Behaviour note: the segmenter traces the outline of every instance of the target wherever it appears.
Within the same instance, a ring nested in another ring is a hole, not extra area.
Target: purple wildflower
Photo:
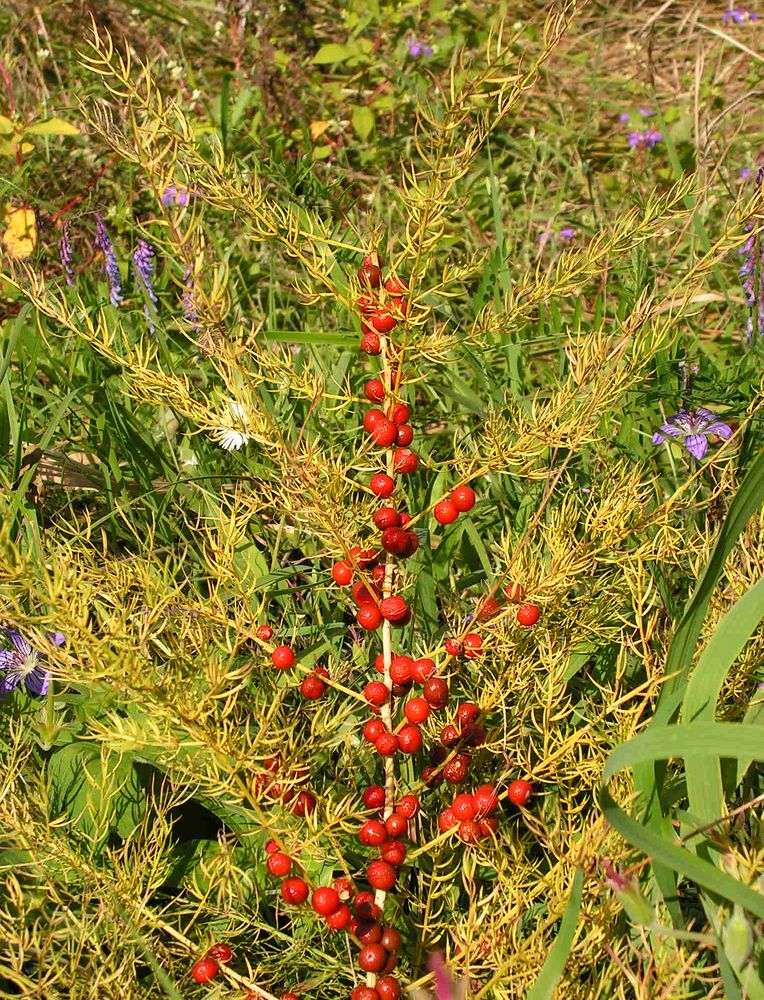
[[[166,207],[176,203],[179,207],[185,207],[189,202],[191,198],[197,196],[198,192],[190,190],[181,186],[171,185],[162,192],[161,201],[162,205]]]
[[[640,149],[652,149],[659,142],[663,139],[662,133],[656,129],[651,127],[645,130],[636,130],[629,133],[628,139],[630,147]]]
[[[145,296],[144,309],[150,332],[153,336],[155,329],[149,303],[150,302],[156,307],[157,299],[153,287],[154,265],[154,250],[148,241],[141,239],[133,255],[133,261],[136,274]]]
[[[74,286],[73,255],[70,230],[70,224],[67,220],[64,224],[61,238],[59,242],[59,252],[60,258],[66,277],[66,282],[68,286]]]
[[[199,319],[194,300],[194,275],[191,267],[187,267],[184,276],[184,287],[182,299],[184,320],[189,323],[194,330],[199,330]]]
[[[645,106],[638,107],[638,110],[640,115],[647,118],[655,116],[655,111],[649,107]]]
[[[618,117],[619,122],[624,123],[629,122],[630,114],[627,112],[621,112]]]
[[[33,648],[27,640],[16,630],[4,627],[2,631],[10,642],[13,649],[0,651],[0,699],[23,683],[31,693],[39,695],[47,694],[50,682],[50,672],[45,665],[43,654]],[[61,646],[65,640],[64,634],[54,632],[47,635],[50,644]]]
[[[557,234],[558,238],[566,240],[571,240],[575,237],[576,233],[575,228],[567,226],[560,229]]]
[[[669,417],[666,421],[652,437],[652,444],[657,445],[664,443],[668,437],[683,439],[682,444],[692,456],[701,461],[707,452],[710,434],[727,441],[733,434],[731,427],[717,418],[711,411],[700,407],[694,412],[684,409]]]
[[[417,59],[420,55],[424,55],[429,58],[433,53],[433,49],[429,44],[413,39],[408,39],[408,51],[410,56]]]
[[[741,169],[738,176],[738,181],[747,181],[751,176],[752,172],[751,168],[746,166]]]
[[[722,17],[722,22],[727,23],[731,21],[738,25],[746,23],[752,23],[758,20],[758,15],[743,8],[733,8],[724,13]]]
[[[104,253],[105,261],[105,268],[109,282],[110,290],[110,302],[117,308],[122,300],[122,290],[120,274],[116,256],[111,239],[106,228],[102,214],[97,211],[96,216],[97,225],[96,238],[96,247]]]

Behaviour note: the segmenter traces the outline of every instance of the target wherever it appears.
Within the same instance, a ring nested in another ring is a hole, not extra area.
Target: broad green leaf
[[[311,62],[318,65],[327,64],[334,64],[343,62],[352,57],[355,53],[345,45],[334,43],[330,43],[321,46],[312,59]]]
[[[578,868],[574,875],[570,897],[556,938],[544,962],[537,978],[526,995],[526,1000],[551,1000],[563,971],[575,939],[583,888],[583,872]]]
[[[0,114],[0,134],[12,134],[14,130],[14,125],[10,119]]]
[[[375,122],[374,114],[370,107],[363,105],[353,107],[351,115],[351,122],[354,130],[361,140],[366,141],[373,130]]]
[[[54,117],[45,121],[37,122],[24,128],[24,134],[31,135],[51,136],[52,135],[75,135],[79,134],[79,129],[74,125],[61,118]]]

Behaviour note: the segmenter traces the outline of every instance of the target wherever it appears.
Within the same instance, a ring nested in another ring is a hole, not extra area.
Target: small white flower
[[[218,445],[227,451],[237,450],[243,447],[251,440],[251,436],[244,428],[248,428],[246,411],[243,405],[235,401],[231,401],[228,406],[231,423],[238,423],[240,427],[228,426],[217,428],[212,432],[212,436]]]

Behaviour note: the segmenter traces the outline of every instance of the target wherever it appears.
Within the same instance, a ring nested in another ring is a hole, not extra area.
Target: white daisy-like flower
[[[228,403],[228,408],[232,423],[238,423],[240,426],[228,426],[217,428],[212,432],[212,436],[218,445],[227,451],[237,450],[245,446],[251,439],[251,435],[243,429],[248,427],[246,411],[243,405],[235,401]]]

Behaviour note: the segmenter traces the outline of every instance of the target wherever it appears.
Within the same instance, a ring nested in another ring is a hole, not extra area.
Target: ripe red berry
[[[461,642],[454,638],[450,638],[445,641],[444,645],[447,653],[452,656],[460,656],[463,648]]]
[[[412,724],[406,724],[399,730],[397,735],[401,752],[409,754],[418,752],[422,746],[422,736],[420,726]],[[379,740],[376,747],[379,751]]]
[[[442,783],[444,779],[440,771],[436,772],[436,768],[428,766],[424,768],[421,775],[422,781],[428,788],[436,787]]]
[[[366,332],[371,329],[366,321],[369,316],[378,309],[379,301],[376,296],[368,294],[361,294],[357,300],[357,304],[364,319],[362,323],[362,332]]]
[[[292,866],[292,861],[288,856],[280,852],[270,854],[267,860],[266,865],[270,874],[277,877],[284,877],[290,873]]]
[[[373,516],[373,522],[380,531],[390,528],[399,528],[401,521],[400,514],[392,507],[386,507],[379,508]]]
[[[419,800],[414,794],[408,794],[410,795],[403,796],[396,806],[396,811],[401,813],[404,817],[411,818],[416,815],[419,810]]]
[[[257,637],[261,640],[266,642],[270,641],[273,635],[273,628],[268,625],[262,625],[257,628],[256,633]]]
[[[397,953],[402,948],[402,938],[399,932],[393,926],[385,928],[380,942],[387,951],[391,953]]]
[[[468,793],[461,793],[456,795],[450,807],[453,813],[460,821],[473,819],[476,812],[472,795]]]
[[[391,890],[395,884],[397,876],[395,868],[387,862],[380,860],[376,860],[371,862],[367,868],[367,882],[376,889],[387,891]]]
[[[495,811],[499,802],[497,790],[493,785],[486,784],[478,787],[472,794],[473,805],[477,816],[484,816],[489,815]]]
[[[404,863],[407,851],[406,845],[400,840],[395,840],[387,842],[380,847],[380,855],[382,860],[396,867],[400,867]]]
[[[401,747],[398,736],[392,733],[384,732],[377,739],[375,745],[378,752],[381,756],[393,756]]]
[[[325,916],[325,920],[327,924],[332,930],[337,931],[343,930],[348,927],[352,916],[349,906],[345,903],[341,903],[335,911]]]
[[[311,905],[314,911],[323,916],[327,916],[336,911],[340,904],[339,896],[334,888],[326,886],[315,889],[311,898]]]
[[[341,586],[347,585],[352,580],[353,572],[349,563],[343,560],[334,563],[332,570],[332,576],[335,583]]]
[[[377,944],[381,941],[383,930],[382,925],[375,920],[370,921],[364,921],[360,922],[356,931],[356,935],[363,945]]]
[[[438,824],[441,831],[446,832],[458,826],[460,821],[458,819],[453,813],[452,808],[448,807],[439,815]]]
[[[450,748],[454,747],[460,741],[460,733],[454,724],[447,724],[442,728],[439,739],[441,744],[445,747]]]
[[[428,678],[432,676],[436,669],[436,666],[433,660],[429,658],[421,658],[413,662],[411,673],[412,678],[416,683],[424,684]]]
[[[476,614],[476,621],[485,621],[494,617],[501,609],[501,604],[495,597],[490,597],[483,600],[480,604],[479,610]]]
[[[372,819],[365,822],[360,828],[358,832],[358,837],[361,842],[368,846],[378,846],[384,843],[388,838],[388,832],[384,823],[379,820]]]
[[[396,838],[406,833],[408,826],[408,819],[401,813],[395,810],[384,820],[384,825],[389,837]]]
[[[466,843],[473,844],[477,843],[481,837],[481,833],[479,824],[473,820],[468,819],[461,822],[459,826],[459,835],[462,841]]]
[[[471,632],[464,636],[463,645],[465,656],[469,659],[474,659],[479,655],[482,649],[483,641],[482,636],[476,633]]]
[[[300,877],[291,877],[284,880],[280,887],[282,896],[286,902],[294,905],[298,905],[302,903],[307,899],[309,892],[309,888],[306,882]]]
[[[480,829],[481,837],[492,837],[498,833],[499,826],[498,819],[492,816],[479,819],[478,821]]]
[[[370,315],[370,323],[377,332],[383,334],[390,332],[397,324],[397,320],[390,313],[385,310],[381,310]]]
[[[381,352],[381,343],[379,335],[375,331],[370,331],[363,334],[360,344],[360,350],[370,355],[379,355]]]
[[[462,737],[467,745],[476,746],[482,745],[485,739],[485,731],[482,725],[475,723],[471,723],[463,727],[462,733]]]
[[[380,996],[376,989],[365,985],[361,985],[354,988],[351,994],[351,1000],[380,1000]]]
[[[396,425],[402,425],[408,423],[411,413],[409,406],[404,403],[396,403],[389,409],[388,416]]]
[[[359,608],[356,617],[357,624],[367,631],[373,631],[380,627],[382,623],[382,616],[376,605],[368,603],[364,603]]]
[[[512,583],[504,587],[504,594],[511,603],[519,603],[524,599],[525,591],[522,585],[518,583]]]
[[[418,537],[414,532],[405,530],[400,527],[391,526],[383,530],[381,537],[381,543],[383,548],[392,554],[403,558],[412,554],[418,546]]]
[[[316,797],[310,792],[304,790],[299,792],[295,799],[291,809],[293,815],[300,817],[304,817],[314,812],[316,807]]]
[[[401,424],[397,429],[396,444],[400,447],[406,447],[412,443],[414,436],[413,428],[408,424]]]
[[[475,492],[467,485],[460,485],[451,490],[450,497],[456,507],[458,512],[467,512],[474,507],[476,500]]]
[[[385,397],[385,389],[382,381],[377,377],[366,382],[364,389],[364,394],[370,402],[382,402]]]
[[[363,418],[363,424],[364,430],[370,434],[379,421],[382,421],[387,419],[381,409],[372,408],[367,410]]]
[[[365,257],[362,266],[358,268],[357,273],[358,280],[362,287],[377,288],[380,286],[382,278],[382,272],[380,267],[372,262],[371,257]]]
[[[406,685],[411,679],[411,669],[413,662],[410,657],[403,655],[397,655],[392,658],[390,669],[390,677],[394,684],[401,685]]]
[[[526,627],[530,627],[536,624],[540,617],[540,608],[534,604],[527,603],[519,606],[517,610],[517,620],[520,625]]]
[[[374,894],[370,892],[365,891],[358,893],[354,901],[354,911],[359,920],[368,922],[371,921],[376,921],[380,914],[380,908],[375,902]]]
[[[443,678],[437,677],[430,677],[425,683],[423,687],[423,695],[432,708],[439,709],[447,705],[449,698],[449,689],[447,681]]]
[[[272,839],[270,839],[266,842],[265,847],[266,853],[270,855],[281,851],[276,841]]]
[[[370,435],[375,444],[380,447],[388,447],[396,442],[397,434],[397,430],[395,424],[383,417],[374,424],[370,432]]]
[[[388,497],[394,492],[395,484],[393,479],[388,474],[380,473],[373,476],[370,482],[370,488],[375,495],[385,498]]]
[[[386,728],[384,722],[379,719],[371,719],[364,724],[363,735],[365,740],[371,743],[375,743],[381,734],[385,732]]]
[[[469,772],[470,758],[464,754],[457,754],[454,758],[448,761],[443,768],[443,773],[445,780],[452,784],[458,784],[465,780]]]
[[[383,618],[394,623],[401,622],[408,614],[408,606],[403,598],[395,595],[384,599],[380,602],[379,611]]]
[[[372,681],[365,686],[363,692],[366,699],[371,705],[382,706],[387,700],[389,692],[385,684],[380,681]]]
[[[283,645],[278,647],[272,652],[271,657],[272,662],[275,667],[282,670],[291,668],[296,660],[292,650],[289,646]]]
[[[385,803],[385,789],[381,786],[372,785],[366,788],[363,794],[363,802],[366,807],[372,809],[378,809],[383,807]]]
[[[218,963],[212,957],[205,957],[195,963],[192,969],[192,977],[199,983],[205,983],[210,981],[216,977],[219,971]]]
[[[323,695],[326,689],[326,685],[319,674],[318,670],[306,676],[301,683],[300,688],[302,696],[308,700],[317,700]]]
[[[379,1000],[398,1000],[402,995],[402,990],[398,982],[393,976],[385,975],[377,981],[376,989]]]
[[[461,726],[465,726],[474,722],[480,716],[480,710],[479,706],[471,702],[463,702],[457,707],[456,714],[457,720]]]
[[[424,698],[419,697],[415,697],[408,700],[404,708],[404,712],[406,719],[411,723],[420,724],[427,720],[430,713],[430,707],[428,703]]]
[[[296,994],[291,991],[287,991],[281,995],[280,1000],[300,1000],[297,994]],[[252,993],[248,993],[244,1000],[257,1000],[257,996]]]
[[[440,523],[446,525],[452,523],[457,519],[459,511],[451,499],[442,499],[435,504],[433,511],[435,519]]]
[[[418,466],[418,456],[411,449],[404,447],[395,450],[393,457],[393,463],[395,471],[401,474],[409,474],[415,472]]]
[[[531,783],[523,779],[517,779],[509,785],[507,796],[510,802],[518,806],[524,806],[530,797],[532,792],[532,787]]]
[[[382,970],[387,962],[388,954],[386,950],[379,944],[365,945],[359,954],[358,958],[358,962],[362,970],[369,972],[378,972]]]
[[[385,288],[390,296],[395,297],[399,297],[405,295],[409,287],[408,281],[405,277],[399,276],[390,276],[385,282]]]
[[[370,604],[374,605],[378,594],[377,589],[374,585],[370,590],[362,580],[358,580],[353,585],[351,589],[351,598],[358,604]]]
[[[207,950],[207,957],[211,958],[220,963],[224,964],[230,961],[233,955],[232,950],[226,943],[216,943]]]

